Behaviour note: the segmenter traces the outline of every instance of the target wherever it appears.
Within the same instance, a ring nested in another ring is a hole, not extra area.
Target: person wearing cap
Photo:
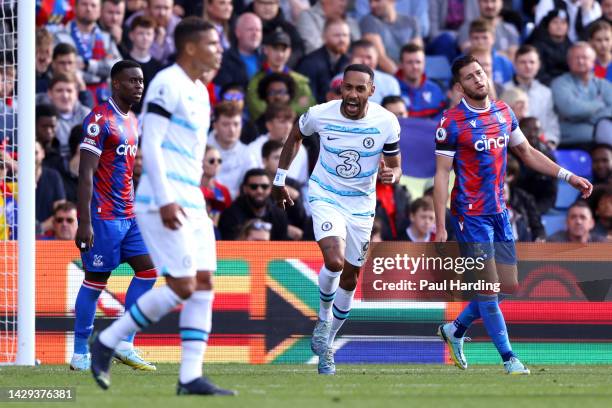
[[[287,64],[292,52],[290,36],[280,28],[278,28],[264,38],[263,45],[263,52],[265,59],[261,69],[250,81],[247,88],[247,104],[249,112],[252,118],[255,119],[262,115],[265,111],[267,107],[267,103],[258,96],[258,91],[259,83],[267,76],[272,73],[284,73],[290,76],[293,80],[295,84],[295,95],[289,104],[299,116],[315,103],[310,87],[309,79],[305,76],[297,72],[290,69]]]
[[[281,9],[280,0],[253,0],[246,8],[246,12],[252,12],[262,19],[264,41],[267,36],[277,31],[282,31],[287,34],[290,39],[290,45],[291,47],[289,60],[286,65],[293,68],[305,53],[304,43],[300,35],[295,26],[285,19],[285,15]]]

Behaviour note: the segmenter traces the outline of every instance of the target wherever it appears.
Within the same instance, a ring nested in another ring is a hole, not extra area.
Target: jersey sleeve
[[[315,111],[312,106],[303,114],[299,117],[298,123],[299,129],[303,136],[310,136],[317,132],[317,123]]]
[[[447,116],[445,114],[440,120],[439,124],[435,132],[435,144],[436,142],[435,154],[450,157],[454,157],[457,146],[457,136],[456,126],[453,125],[454,121]]]
[[[98,156],[102,154],[104,143],[108,135],[106,123],[104,116],[93,110],[83,121],[83,137],[80,145],[80,149],[88,151]]]
[[[178,104],[179,98],[179,93],[177,88],[164,76],[152,81],[147,92],[145,109],[147,113],[151,113],[160,115],[168,119],[170,119]]]
[[[512,109],[508,105],[508,109],[511,117],[511,130],[509,142],[509,146],[511,147],[519,145],[524,142],[526,138],[523,133],[519,126],[517,117],[516,116]]]
[[[397,118],[395,115],[390,115],[390,124],[389,129],[386,140],[383,146],[383,155],[388,156],[394,156],[400,153],[399,139],[400,140],[401,127]]]

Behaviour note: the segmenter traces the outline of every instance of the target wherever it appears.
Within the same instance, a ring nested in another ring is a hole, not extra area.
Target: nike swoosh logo
[[[327,140],[331,140],[330,141],[332,140],[336,140],[340,138],[337,137],[333,138],[328,136],[327,139]]]

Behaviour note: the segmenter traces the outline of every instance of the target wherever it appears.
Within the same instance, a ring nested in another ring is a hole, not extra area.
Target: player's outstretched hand
[[[379,167],[379,177],[382,183],[385,184],[393,184],[395,181],[395,176],[394,172],[392,168],[386,166],[384,159],[381,159]]]
[[[293,201],[286,186],[277,186],[273,185],[272,188],[271,195],[273,200],[278,206],[284,210],[286,207],[286,205],[291,206],[295,205]]]
[[[183,208],[179,204],[175,203],[170,203],[160,208],[160,215],[164,226],[172,230],[176,230],[180,228],[183,224],[184,219],[186,218],[186,214]]]
[[[592,184],[584,178],[574,175],[570,176],[569,184],[582,193],[582,198],[585,199],[591,195],[593,188]]]
[[[87,252],[92,248],[93,244],[94,237],[91,222],[80,222],[77,231],[75,239],[75,243],[78,249],[82,252]]]

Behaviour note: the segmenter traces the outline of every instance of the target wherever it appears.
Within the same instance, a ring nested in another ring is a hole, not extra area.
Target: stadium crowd
[[[533,173],[512,157],[508,158],[505,197],[517,241],[590,242],[612,240],[612,0],[173,0],[36,0],[36,217],[40,239],[75,239],[77,217],[75,207],[82,122],[92,107],[108,99],[111,65],[123,58],[141,63],[146,86],[160,69],[174,62],[173,30],[183,16],[200,15],[214,24],[220,35],[224,52],[220,70],[203,75],[213,110],[201,186],[219,240],[313,240],[306,193],[309,174],[318,158],[317,138],[306,138],[290,170],[287,183],[296,205],[284,213],[270,200],[271,182],[285,141],[296,118],[315,104],[339,98],[343,67],[350,63],[363,63],[375,70],[375,94],[370,98],[399,116],[402,129],[402,147],[429,146],[444,110],[457,104],[462,97],[454,90],[449,67],[454,58],[465,53],[477,57],[489,75],[491,98],[503,100],[512,107],[530,144],[576,173],[591,179],[596,189],[589,201],[576,200],[578,194],[554,178]],[[400,185],[377,185],[378,205],[372,241],[391,240],[430,241],[435,235],[431,180],[407,175]],[[14,239],[16,202],[10,181],[17,171],[16,128],[18,104],[14,94],[16,75],[12,52],[4,52],[0,74],[0,129],[3,133],[0,151],[0,204],[3,209],[0,232],[3,239]],[[15,45],[13,21],[7,17],[0,28],[5,51]],[[3,2],[5,16],[10,16],[17,2]],[[136,186],[142,169],[140,153],[133,178]],[[414,125],[433,129],[427,136],[412,131]],[[432,146],[429,160],[435,160]],[[142,106],[132,108],[138,114]]]

